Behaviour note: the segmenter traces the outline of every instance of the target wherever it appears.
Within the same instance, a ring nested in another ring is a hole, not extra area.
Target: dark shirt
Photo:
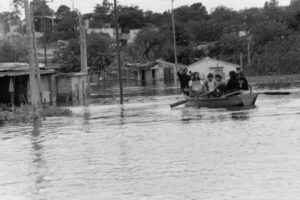
[[[240,89],[240,86],[238,80],[235,78],[230,78],[227,84],[225,89],[225,93],[227,93],[235,91]]]
[[[240,79],[239,77],[239,83],[241,91],[242,90],[249,90],[248,83],[247,79],[245,77],[241,77]]]
[[[191,79],[191,77],[190,76],[186,74],[181,74],[179,71],[177,74],[179,78],[181,89],[188,89],[189,87],[189,82]]]
[[[224,82],[220,82],[215,89],[214,94],[215,97],[219,97],[223,95],[226,88],[226,84]]]

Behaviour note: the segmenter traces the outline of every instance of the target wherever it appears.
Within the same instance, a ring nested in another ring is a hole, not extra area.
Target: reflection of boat
[[[186,98],[191,100],[185,102],[186,106],[193,107],[200,107],[217,108],[237,106],[239,107],[250,106],[254,106],[258,95],[258,93],[254,93],[250,92],[251,93],[242,93],[237,95],[217,98],[193,98],[186,96]]]

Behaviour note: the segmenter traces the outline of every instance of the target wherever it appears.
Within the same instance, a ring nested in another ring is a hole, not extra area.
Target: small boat
[[[235,95],[229,96],[225,96],[218,98],[194,98],[187,96],[184,97],[187,99],[191,99],[185,103],[186,106],[191,107],[199,107],[197,108],[203,107],[212,108],[241,107],[254,106],[257,98],[258,97],[258,93],[254,93],[251,92],[247,93],[242,93]]]

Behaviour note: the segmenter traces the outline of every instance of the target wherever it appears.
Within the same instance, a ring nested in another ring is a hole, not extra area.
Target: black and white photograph
[[[0,0],[0,200],[300,200],[300,0]]]

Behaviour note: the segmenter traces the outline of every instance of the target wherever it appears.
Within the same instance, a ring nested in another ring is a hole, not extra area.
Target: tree
[[[126,32],[126,30],[133,29],[138,29],[142,28],[145,24],[144,23],[144,14],[142,10],[137,6],[133,6],[129,7],[125,6],[119,6],[119,17],[118,21],[122,30]]]
[[[101,71],[113,61],[114,54],[113,53],[112,44],[113,42],[109,35],[104,34],[93,33],[87,36],[87,51],[88,65],[92,71],[97,72]],[[65,73],[72,72],[76,72],[80,71],[80,47],[78,39],[70,39],[66,48],[60,51],[56,51],[54,62],[58,63],[62,66],[59,69],[60,71]]]
[[[199,21],[203,21],[207,19],[208,19],[208,14],[205,6],[201,3],[196,3],[189,6],[182,6],[180,7],[175,9],[174,11],[176,19],[176,21],[183,23],[185,23],[189,21],[190,20]]]
[[[69,14],[71,9],[69,9],[71,8],[65,5],[61,5],[57,10],[55,13],[57,19],[62,19],[67,15]]]
[[[111,16],[112,8],[112,4],[107,1],[109,0],[103,0],[102,5],[98,4],[95,6],[94,11],[89,17],[91,19],[90,26],[90,27],[95,28],[102,28],[104,24],[112,22],[111,21]]]
[[[263,21],[252,27],[251,32],[253,35],[253,40],[256,46],[263,46],[269,42],[272,41],[279,39],[277,38],[283,39],[288,37],[291,32],[288,28],[287,24],[283,24],[275,21]]]
[[[73,11],[67,13],[65,13],[63,18],[59,21],[57,25],[58,27],[58,32],[63,33],[59,35],[62,37],[59,39],[66,40],[72,38],[77,38],[79,33],[78,32],[79,20],[77,12]]]
[[[53,13],[53,10],[48,6],[46,1],[42,0],[34,0],[31,2],[31,6],[33,11],[33,16],[36,17],[41,17],[45,15],[48,16],[50,15],[51,17]]]

